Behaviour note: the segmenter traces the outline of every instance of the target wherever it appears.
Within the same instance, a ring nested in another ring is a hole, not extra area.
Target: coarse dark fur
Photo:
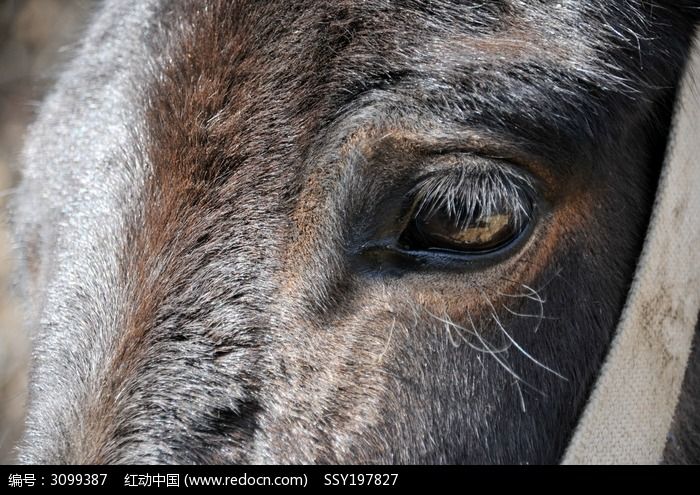
[[[25,462],[105,462],[230,463],[236,462],[553,463],[560,460],[606,352],[632,278],[651,208],[677,87],[698,15],[694,2],[648,1],[264,1],[118,1],[107,1],[96,14],[73,63],[68,66],[41,111],[29,137],[14,219],[34,352],[27,434],[20,454]],[[428,253],[407,253],[396,247],[412,191],[439,175],[430,200],[467,194],[459,185],[476,170],[493,172],[482,200],[513,193],[515,176],[532,185],[533,214],[523,238],[498,254],[455,260]],[[698,460],[698,449],[687,449],[683,459]]]

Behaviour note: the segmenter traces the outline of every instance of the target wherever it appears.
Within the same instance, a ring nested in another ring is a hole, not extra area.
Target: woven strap
[[[660,462],[671,425],[690,351],[694,328],[700,307],[700,86],[695,78],[700,77],[700,36],[697,35],[679,94],[665,163],[644,247],[627,302],[605,363],[563,460],[564,464],[651,464]]]

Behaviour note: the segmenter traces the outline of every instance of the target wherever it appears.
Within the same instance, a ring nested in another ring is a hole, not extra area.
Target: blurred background
[[[24,412],[28,343],[21,325],[20,304],[12,291],[12,251],[8,233],[6,206],[19,177],[19,158],[27,126],[31,123],[44,95],[51,85],[62,64],[69,59],[72,47],[79,36],[94,5],[95,0],[0,0],[0,464],[15,463],[14,447],[21,433]]]

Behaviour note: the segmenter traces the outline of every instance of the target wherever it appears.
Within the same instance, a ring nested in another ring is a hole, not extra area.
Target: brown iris
[[[470,254],[481,254],[499,249],[514,240],[522,230],[521,225],[520,212],[513,211],[511,206],[505,203],[490,204],[489,211],[484,211],[478,207],[471,208],[469,214],[444,206],[436,209],[419,211],[413,215],[400,238],[399,243],[403,249],[414,251],[443,251]]]

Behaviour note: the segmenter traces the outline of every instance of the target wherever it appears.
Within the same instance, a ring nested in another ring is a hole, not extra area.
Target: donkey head
[[[557,462],[565,448],[616,325],[640,249],[662,159],[675,88],[689,44],[693,20],[681,3],[609,2],[389,2],[119,1],[106,2],[43,108],[27,143],[23,181],[15,209],[16,236],[21,253],[21,281],[35,350],[24,461],[43,462]]]

